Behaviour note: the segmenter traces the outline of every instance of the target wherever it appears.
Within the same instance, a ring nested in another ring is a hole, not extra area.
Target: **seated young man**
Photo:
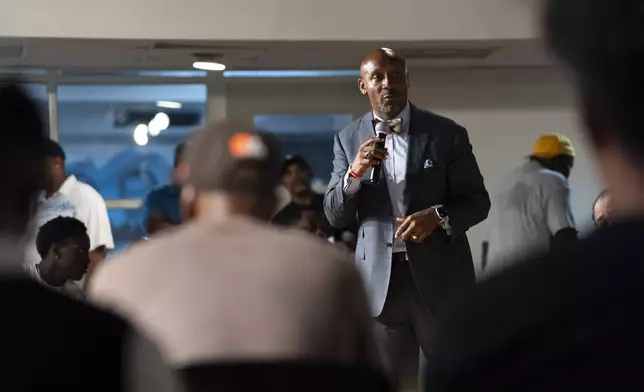
[[[24,267],[27,273],[38,282],[49,289],[56,291],[78,300],[84,300],[83,290],[74,282],[80,280],[88,269],[90,261],[89,254],[90,243],[86,227],[82,222],[74,218],[60,216],[44,224],[39,230],[36,240],[36,246],[42,260],[39,264],[26,264]]]

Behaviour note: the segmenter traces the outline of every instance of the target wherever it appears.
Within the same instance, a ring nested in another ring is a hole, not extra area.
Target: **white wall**
[[[396,0],[324,0],[190,0],[161,2],[157,0],[49,0],[3,0],[0,15],[0,36],[19,37],[145,39],[161,39],[184,40],[188,39],[231,40],[361,41],[368,40],[406,41],[419,40],[490,40],[535,38],[534,17],[537,0]]]
[[[580,228],[590,224],[591,204],[601,187],[587,147],[579,130],[572,95],[566,81],[558,71],[553,69],[503,69],[453,70],[411,70],[411,99],[417,105],[450,117],[467,128],[488,188],[491,192],[503,173],[517,165],[530,153],[533,142],[541,133],[554,132],[565,133],[573,139],[578,151],[578,157],[570,180],[573,193],[573,211]],[[249,119],[255,114],[278,113],[352,113],[357,117],[369,109],[367,100],[358,93],[354,79],[315,82],[300,80],[295,82],[275,81],[227,81],[228,109],[229,118]],[[470,238],[476,263],[480,262],[480,245],[483,239],[484,223],[471,230]]]

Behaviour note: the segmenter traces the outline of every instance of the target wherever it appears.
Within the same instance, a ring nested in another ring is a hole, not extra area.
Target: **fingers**
[[[380,139],[374,137],[374,138],[369,139],[360,145],[360,150],[366,149],[368,147],[372,145],[377,141]]]
[[[398,229],[395,234],[395,238],[401,241],[406,242],[411,240],[416,243],[421,243],[431,234],[425,231],[418,222],[414,219],[415,217],[413,215],[405,218],[397,218],[396,221],[402,223]]]
[[[417,235],[415,234],[418,230],[418,227],[414,221],[412,221],[404,232],[403,232],[401,236],[401,240],[404,242],[411,240],[413,235]]]
[[[387,159],[388,155],[386,151],[387,150],[372,150],[369,157],[372,159],[379,160],[383,160]]]
[[[361,151],[360,153],[360,157],[364,164],[368,164],[372,167],[376,161],[377,162],[388,158],[388,151],[385,149],[375,148],[371,147]]]
[[[388,159],[389,154],[386,148],[380,147],[376,147],[375,142],[381,140],[377,138],[372,138],[362,143],[352,166],[356,173],[363,174],[368,168],[380,165],[382,160]]]
[[[429,235],[428,233],[417,233],[417,234],[411,236],[412,241],[419,244],[423,242]]]
[[[403,238],[404,233],[408,230],[410,225],[411,225],[412,221],[411,217],[406,217],[408,218],[399,218],[397,219],[400,223],[401,219],[402,219],[402,223],[397,230],[395,234],[395,238],[399,240],[405,241]]]

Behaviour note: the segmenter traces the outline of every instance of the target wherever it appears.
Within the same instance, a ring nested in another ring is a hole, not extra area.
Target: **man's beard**
[[[389,102],[391,103],[383,103],[380,105],[380,109],[383,114],[392,115],[396,115],[402,111],[402,107],[401,109],[399,104],[393,103]]]

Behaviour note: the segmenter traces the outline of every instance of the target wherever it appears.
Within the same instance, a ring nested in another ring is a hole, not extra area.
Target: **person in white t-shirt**
[[[61,146],[54,141],[48,139],[46,145],[48,174],[45,189],[37,199],[36,212],[31,222],[30,237],[27,242],[26,259],[26,264],[35,264],[41,260],[36,247],[35,235],[39,227],[54,218],[61,216],[67,216],[75,218],[82,222],[86,227],[90,243],[90,266],[84,281],[89,281],[93,269],[106,257],[108,249],[114,249],[114,243],[105,201],[98,192],[89,185],[78,180],[72,175],[68,176],[65,170],[65,154]]]
[[[24,268],[29,276],[47,288],[78,300],[84,300],[84,292],[74,281],[81,279],[89,267],[89,239],[85,225],[77,219],[70,217],[57,217],[44,224],[39,230],[36,241],[36,247],[43,261],[37,264],[26,264]]]

